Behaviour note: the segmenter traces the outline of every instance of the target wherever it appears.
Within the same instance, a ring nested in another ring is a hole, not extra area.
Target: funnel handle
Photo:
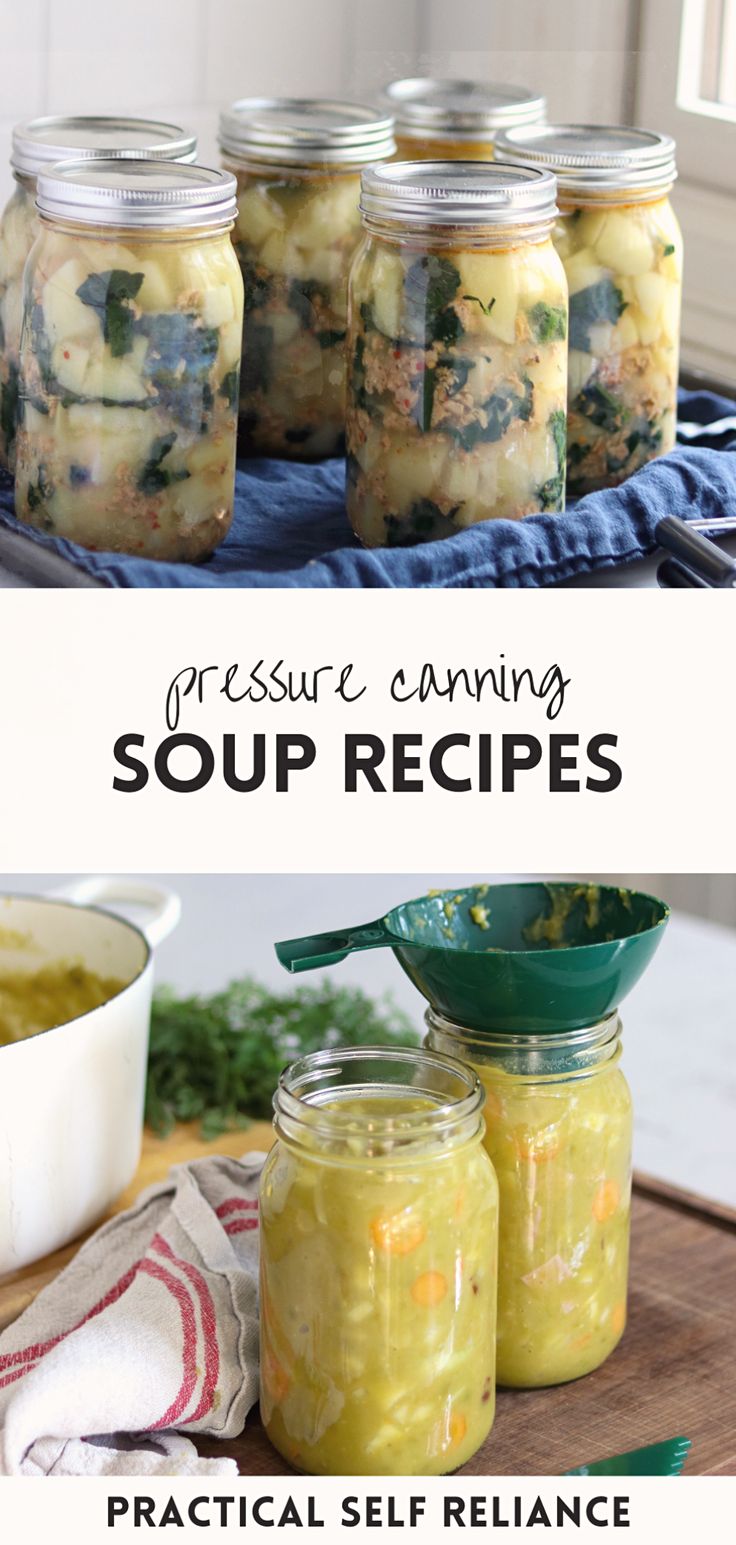
[[[354,951],[391,946],[393,940],[382,918],[374,922],[338,932],[334,931],[280,942],[275,944],[275,950],[280,963],[293,974],[339,963]]]

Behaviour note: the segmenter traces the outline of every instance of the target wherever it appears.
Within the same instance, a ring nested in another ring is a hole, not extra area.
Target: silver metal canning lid
[[[511,129],[500,134],[496,140],[495,151],[497,160],[522,162],[553,170],[558,179],[560,193],[583,196],[587,193],[629,192],[644,194],[673,183],[676,177],[675,142],[670,136],[636,128],[578,125],[538,125]]]
[[[11,168],[20,174],[35,177],[47,166],[69,159],[143,157],[189,163],[195,161],[197,150],[196,136],[174,124],[138,118],[97,116],[53,116],[24,121],[15,127],[12,138]]]
[[[364,172],[362,178],[361,210],[366,218],[410,224],[509,228],[552,221],[556,213],[556,179],[551,172],[530,167],[499,165],[494,162],[427,162],[396,162],[385,167],[373,167]]]
[[[236,182],[232,174],[191,164],[164,164],[160,161],[100,158],[64,162],[41,173],[38,178],[37,206],[41,214],[78,223],[102,226],[177,230],[190,227],[223,227],[232,222],[236,213]]]
[[[220,118],[220,145],[223,152],[238,159],[286,165],[308,164],[312,161],[334,164],[363,163],[385,159],[395,152],[394,119],[379,110],[350,103],[327,100],[245,98],[234,103]]]
[[[435,79],[418,77],[394,81],[386,87],[384,95],[396,117],[400,131],[418,137],[432,131],[454,137],[483,140],[503,127],[544,121],[546,111],[546,99],[524,87],[462,80]]]

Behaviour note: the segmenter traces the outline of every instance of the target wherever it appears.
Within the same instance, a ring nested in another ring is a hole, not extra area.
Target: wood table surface
[[[736,1475],[736,1214],[639,1176],[635,1183],[628,1327],[616,1352],[599,1370],[578,1382],[543,1391],[499,1391],[495,1425],[485,1445],[460,1473],[470,1475],[560,1474],[573,1467],[677,1435],[689,1436],[693,1445],[684,1473]],[[143,1187],[164,1176],[170,1165],[217,1150],[236,1154],[270,1145],[271,1128],[258,1122],[250,1128],[205,1145],[191,1128],[180,1128],[165,1142],[146,1133],[140,1170],[114,1211],[128,1205]],[[196,1439],[201,1454],[233,1456],[244,1475],[283,1475],[291,1472],[268,1442],[256,1413],[252,1414],[241,1437],[230,1442]],[[78,1242],[19,1273],[0,1279],[0,1328],[11,1322],[74,1255]]]

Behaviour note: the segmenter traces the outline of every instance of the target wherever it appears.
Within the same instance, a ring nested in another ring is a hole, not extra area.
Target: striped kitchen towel
[[[258,1396],[258,1179],[265,1155],[249,1154],[240,1162],[218,1155],[173,1168],[166,1182],[147,1189],[132,1209],[108,1221],[79,1251],[69,1265],[0,1337],[0,1475],[184,1475],[237,1473],[233,1459],[202,1459],[186,1433],[226,1439],[239,1435]]]

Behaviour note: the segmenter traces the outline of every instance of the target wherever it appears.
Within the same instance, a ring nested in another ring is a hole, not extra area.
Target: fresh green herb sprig
[[[285,994],[274,993],[250,977],[231,983],[223,992],[210,996],[179,997],[169,989],[160,989],[154,997],[146,1093],[145,1120],[157,1135],[167,1136],[178,1122],[199,1121],[203,1138],[211,1140],[226,1131],[246,1126],[250,1118],[269,1118],[275,1086],[285,1065],[304,1054],[324,1048],[358,1045],[415,1045],[420,1040],[409,1019],[387,997],[376,1002],[357,988],[334,988],[329,982]]]

